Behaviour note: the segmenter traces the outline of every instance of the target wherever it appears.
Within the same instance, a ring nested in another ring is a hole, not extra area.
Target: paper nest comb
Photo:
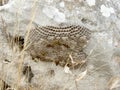
[[[71,68],[72,67],[77,67],[79,66],[81,61],[86,59],[87,55],[86,54],[83,50],[85,47],[87,43],[90,38],[91,34],[91,31],[88,29],[82,26],[78,25],[68,25],[66,26],[38,26],[30,31],[29,36],[26,43],[27,47],[26,51],[35,59],[35,58],[39,58],[39,60],[49,62],[55,62],[56,64],[64,67],[66,65]],[[74,60],[71,60],[70,56],[72,56],[72,59]]]

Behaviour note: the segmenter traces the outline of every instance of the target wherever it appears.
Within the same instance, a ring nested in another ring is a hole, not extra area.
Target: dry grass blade
[[[85,71],[81,73],[77,76],[76,81],[79,81],[85,77],[87,73],[87,68]]]
[[[11,38],[10,40],[11,36],[10,34],[6,32],[7,28],[7,26],[3,18],[1,16],[2,24],[2,30],[1,30],[4,37],[5,39],[6,37],[7,42],[10,43],[10,42]]]
[[[76,63],[73,59],[71,55],[69,55],[69,56],[71,60],[72,64]]]
[[[120,77],[112,77],[108,82],[108,87],[110,90],[120,87]]]
[[[73,66],[74,69],[74,66],[80,64],[80,68],[81,67],[86,63],[86,60],[81,60],[75,61],[72,56],[70,53],[69,57]]]
[[[20,54],[22,56],[20,57],[21,61],[19,65],[18,71],[19,71],[17,83],[17,88],[18,88],[20,80],[21,80],[21,74],[22,66],[24,58],[24,51],[26,47],[26,43],[28,38],[31,27],[31,25],[35,16],[36,10],[37,5],[36,5],[38,0],[35,0],[33,4],[33,6],[31,12],[31,18],[28,26],[27,27],[27,33],[24,40],[24,45],[23,49]]]

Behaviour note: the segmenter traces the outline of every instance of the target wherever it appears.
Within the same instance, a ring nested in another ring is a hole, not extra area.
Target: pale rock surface
[[[1,31],[2,27],[0,27],[0,78],[3,80],[13,88],[22,88],[21,90],[23,90],[23,88],[28,88],[31,85],[32,90],[89,90],[105,90],[110,89],[110,86],[108,85],[109,81],[112,77],[119,77],[120,73],[120,68],[118,63],[114,58],[116,54],[113,54],[115,50],[114,51],[115,45],[115,40],[117,43],[120,39],[119,37],[120,29],[119,24],[120,26],[120,12],[119,14],[120,6],[120,1],[118,0],[87,0],[87,2],[83,0],[61,0],[47,0],[9,0],[8,4],[4,5],[5,6],[0,6],[0,16],[3,18],[7,25],[7,32],[11,33],[11,35],[17,34],[17,35],[21,36],[25,36],[26,31],[28,30],[31,23],[30,22],[32,19],[33,23],[33,27],[35,23],[41,25],[59,25],[60,23],[73,24],[77,24],[82,25],[88,28],[94,32],[91,39],[88,43],[87,48],[86,46],[85,51],[88,55],[86,68],[82,69],[78,69],[74,70],[64,69],[63,67],[57,66],[53,63],[47,62],[38,61],[40,62],[34,62],[30,56],[25,52],[24,58],[22,57],[20,52],[16,50],[12,50],[6,40]],[[27,65],[31,66],[32,72],[34,75],[32,78],[30,83],[27,82],[26,79],[25,75],[22,74],[21,71],[23,67],[19,68],[20,64],[22,66]],[[87,73],[83,74],[85,75],[78,78],[83,78],[75,82],[75,79],[85,71],[87,69]],[[106,8],[106,10],[107,14],[103,14],[104,12],[101,7]],[[120,88],[120,87],[115,87],[115,90],[119,90]],[[2,22],[0,18],[0,25],[2,26]],[[117,47],[119,47],[119,44],[117,44]],[[112,7],[108,9],[109,8],[107,6]],[[104,7],[101,5],[105,5]],[[116,52],[120,53],[119,51]],[[7,59],[8,61],[5,60]],[[20,63],[23,62],[22,64]]]

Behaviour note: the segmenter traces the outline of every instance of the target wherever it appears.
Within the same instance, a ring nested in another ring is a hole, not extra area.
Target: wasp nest
[[[30,54],[33,58],[39,58],[39,60],[49,62],[55,62],[57,66],[58,65],[63,66],[67,65],[69,67],[76,67],[80,65],[81,61],[86,59],[87,55],[86,54],[83,50],[85,47],[90,37],[91,33],[92,32],[88,29],[84,27],[82,27],[78,25],[70,25],[68,26],[60,26],[56,27],[52,26],[43,26],[39,27],[39,26],[34,29],[30,30],[29,36],[26,43],[28,44],[26,44],[27,49],[26,49]]]

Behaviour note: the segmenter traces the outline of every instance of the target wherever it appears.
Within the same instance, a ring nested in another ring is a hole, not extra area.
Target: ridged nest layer
[[[71,68],[72,67],[76,67],[80,65],[82,60],[85,60],[87,56],[86,53],[83,52],[83,50],[85,47],[87,43],[90,38],[91,34],[91,31],[88,29],[84,27],[82,27],[78,25],[70,25],[68,26],[61,26],[56,27],[52,26],[43,26],[39,27],[39,26],[34,29],[30,30],[29,36],[27,40],[27,47],[26,51],[30,53],[30,55],[34,58],[39,58],[39,60],[49,62],[55,62],[56,64],[57,65],[64,66],[66,65]],[[73,56],[72,57],[72,58],[69,57]]]

